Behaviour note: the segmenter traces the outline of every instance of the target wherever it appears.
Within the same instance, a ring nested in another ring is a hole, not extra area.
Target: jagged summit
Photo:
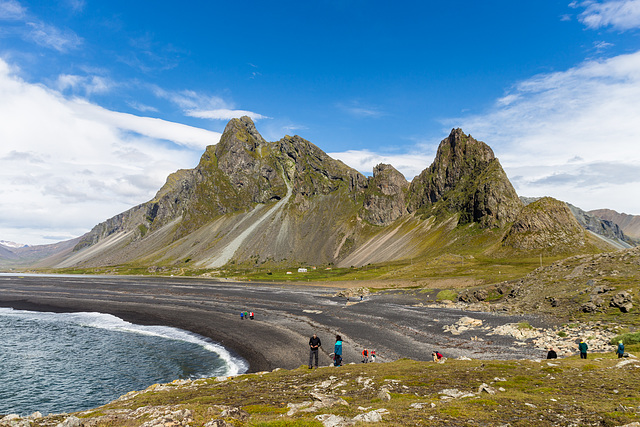
[[[411,182],[410,190],[409,211],[423,211],[436,214],[444,212],[452,213],[459,212],[461,223],[478,222],[484,227],[503,226],[508,222],[513,221],[522,207],[520,200],[491,148],[483,142],[478,141],[458,128],[451,131],[450,135],[440,143],[434,162]]]

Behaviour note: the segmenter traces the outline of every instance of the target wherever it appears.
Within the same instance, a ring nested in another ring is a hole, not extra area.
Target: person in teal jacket
[[[623,341],[619,341],[617,349],[617,352],[618,358],[622,358],[624,355],[624,345]]]
[[[336,335],[336,342],[334,348],[334,366],[341,366],[342,364],[342,339],[340,335]]]
[[[585,340],[581,340],[578,347],[579,349],[581,359],[587,359],[587,355],[588,345],[583,341]]]

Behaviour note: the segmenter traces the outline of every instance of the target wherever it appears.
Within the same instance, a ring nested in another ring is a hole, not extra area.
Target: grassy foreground
[[[331,414],[350,420],[359,415],[377,410],[382,419],[376,426],[420,425],[441,426],[560,426],[579,425],[618,426],[640,421],[640,360],[632,358],[617,359],[613,353],[589,355],[588,361],[573,357],[548,361],[514,361],[448,360],[444,363],[420,362],[405,359],[390,363],[354,364],[337,368],[327,367],[311,371],[304,366],[298,369],[243,375],[225,379],[215,378],[156,385],[140,392],[132,392],[105,406],[75,415],[83,425],[100,426],[207,425],[288,426],[323,426],[316,416]],[[33,425],[55,425],[68,417],[52,416],[37,420]],[[631,352],[640,350],[640,346],[628,346]],[[482,384],[488,385],[487,391],[478,391]],[[317,403],[306,413],[312,402]],[[301,404],[296,410],[291,404]]]

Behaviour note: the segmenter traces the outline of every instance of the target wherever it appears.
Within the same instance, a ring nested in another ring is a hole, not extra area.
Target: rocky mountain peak
[[[493,151],[488,145],[471,137],[458,128],[451,131],[450,135],[440,143],[434,162],[412,181],[409,192],[411,197],[408,205],[409,211],[434,210],[436,214],[444,211],[452,213],[459,212],[461,223],[476,222],[485,227],[501,226],[514,219],[521,208],[522,204]]]
[[[363,218],[374,225],[385,225],[389,224],[407,213],[406,200],[406,194],[409,184],[403,175],[392,166],[388,164],[378,164],[373,171],[373,177],[369,178],[363,206]]]

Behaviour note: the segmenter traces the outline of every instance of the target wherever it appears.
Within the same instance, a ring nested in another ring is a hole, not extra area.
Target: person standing
[[[617,353],[619,359],[620,358],[624,357],[624,345],[623,341],[619,341],[616,353]]]
[[[334,366],[341,366],[342,364],[342,339],[340,335],[336,335],[336,342],[334,346]]]
[[[581,340],[578,347],[580,354],[581,359],[587,359],[587,355],[588,345],[583,341],[585,340]]]
[[[363,358],[362,363],[368,363],[368,351],[365,347],[362,352],[362,356]]]
[[[310,351],[308,367],[310,369],[312,369],[312,361],[315,356],[315,368],[319,368],[318,367],[319,347],[321,346],[321,341],[319,337],[314,333],[312,337],[310,338],[309,343]]]

